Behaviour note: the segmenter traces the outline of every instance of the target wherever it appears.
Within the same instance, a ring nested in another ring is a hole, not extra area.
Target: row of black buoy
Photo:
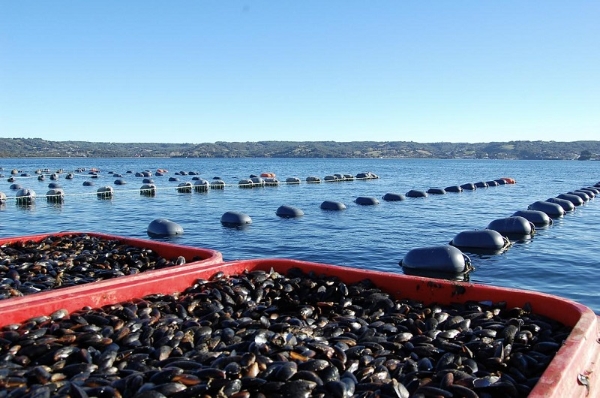
[[[178,193],[206,192],[210,189],[224,189],[226,183],[219,177],[214,177],[212,182],[195,176],[193,182],[181,182],[176,188]],[[267,173],[270,177],[263,178],[250,174],[250,178],[239,182],[239,187],[277,186],[279,182],[273,173]],[[16,198],[17,204],[26,205],[32,205],[36,197],[33,190],[23,188],[21,185],[15,183],[10,186],[11,190],[17,191]],[[145,196],[155,196],[158,189],[151,178],[151,172],[147,170],[140,173],[135,173],[136,177],[145,177],[139,193]],[[52,182],[47,186],[51,189],[46,193],[47,201],[55,203],[63,203],[65,194],[59,183]],[[97,197],[103,199],[111,199],[114,194],[114,189],[108,185],[97,189]],[[330,180],[326,177],[325,181],[332,180],[347,181],[354,180],[354,176],[347,174],[334,174]],[[356,179],[379,179],[377,175],[371,172],[357,173]],[[300,179],[292,176],[285,181],[291,184],[300,183]],[[199,173],[191,171],[189,172],[181,171],[174,174],[179,175],[198,175]],[[320,182],[319,178],[310,176],[305,180],[310,183]],[[90,178],[98,178],[98,171],[94,169],[89,171]],[[114,185],[125,185],[126,181],[122,179],[116,179]],[[155,175],[162,176],[167,171],[159,168]],[[94,186],[93,181],[84,181],[83,186]],[[113,176],[122,177],[119,173],[107,172]],[[178,181],[177,177],[170,177],[168,181]],[[51,179],[56,180],[58,175],[54,172]],[[28,173],[22,173],[22,177],[27,177]],[[18,170],[13,170],[13,174],[18,174]],[[77,169],[78,173],[86,169]],[[43,172],[39,169],[36,173]],[[131,170],[126,173],[133,173]],[[15,179],[11,177],[9,181]],[[56,173],[63,172],[60,170]]]
[[[327,182],[352,181],[356,179],[364,180],[380,178],[375,173],[369,172],[362,172],[354,176],[350,174],[335,174],[325,176],[323,180],[315,176],[310,176],[305,179],[306,183],[319,183],[323,181]],[[247,185],[262,186],[277,185],[281,182],[276,178],[274,173],[264,173],[260,176],[250,175],[249,179],[240,180],[239,185]],[[153,176],[164,176],[168,171],[159,168],[155,173],[148,170],[135,173],[135,177],[149,178]],[[175,176],[169,177],[169,181],[175,182],[180,180],[177,176],[194,176],[191,180],[201,180],[198,172],[191,171],[189,172],[181,171],[175,173]],[[115,184],[120,185],[126,184],[122,174],[111,172],[107,173],[119,179],[115,181]],[[297,177],[289,177],[284,182],[288,184],[298,184],[302,181]],[[99,171],[95,170],[87,173],[88,178],[100,178]],[[58,180],[60,171],[48,175],[51,180]],[[38,177],[38,181],[44,181],[47,176],[41,173]],[[26,178],[33,177],[28,173],[21,173],[20,178]],[[75,174],[69,172],[65,178],[68,179],[73,179]],[[12,176],[8,178],[8,182],[15,182],[18,177]],[[221,177],[213,177],[213,180],[221,180]],[[127,171],[126,174],[131,174],[133,171]]]
[[[199,173],[190,171],[190,172],[181,171],[174,174],[179,175],[194,175],[191,182],[183,182],[178,185],[177,191],[181,193],[201,192],[205,192],[211,189],[223,190],[227,184],[219,177],[215,177],[210,181],[201,178],[197,176]],[[237,185],[241,188],[251,188],[273,186],[279,186],[280,182],[273,173],[266,173],[269,177],[261,177],[254,175],[250,175],[250,178],[240,180]],[[149,170],[144,172],[136,173],[136,177],[144,177],[142,188],[140,194],[154,196],[157,190],[151,177],[153,175]],[[349,174],[335,174],[330,176],[326,176],[324,181],[328,182],[337,181],[353,181],[355,177]],[[356,179],[379,179],[377,175],[371,172],[364,172],[356,175]],[[285,184],[300,184],[301,180],[296,177],[291,177],[286,179]],[[310,176],[306,178],[306,183],[321,183],[321,178]],[[114,181],[114,185],[121,186],[127,184],[126,180],[122,178],[118,178]],[[98,171],[90,171],[88,174],[90,178],[95,179],[99,178]],[[10,186],[10,190],[18,190],[22,189],[21,185],[15,183]],[[82,186],[94,186],[93,181],[84,181]],[[165,174],[165,170],[160,169],[154,175],[161,176]],[[58,180],[58,174],[54,173],[50,176],[50,180]],[[177,182],[180,180],[176,177],[169,177],[169,182]],[[52,182],[48,188],[54,189],[61,188]],[[109,172],[114,177],[122,177],[122,175],[117,173]],[[41,181],[46,180],[43,174],[37,178]],[[10,177],[7,181],[12,182],[16,181],[15,177]],[[66,178],[73,179],[73,174],[69,173]],[[28,177],[28,173],[22,173],[21,177]],[[126,173],[132,173],[131,170]]]
[[[177,193],[207,192],[210,189],[224,189],[225,183],[219,177],[215,177],[212,181],[197,178],[194,183],[188,182],[179,183],[176,188]],[[10,189],[17,191],[16,198],[17,204],[24,205],[32,205],[36,196],[33,190],[24,188],[20,185],[15,183],[10,186]],[[61,186],[58,182],[52,182],[47,185],[50,190],[46,193],[47,202],[58,203],[64,203],[65,193]],[[142,196],[155,196],[158,189],[151,178],[145,177],[139,191]],[[96,193],[98,198],[103,199],[111,199],[114,195],[114,189],[109,186],[104,186],[97,189]],[[341,202],[325,201],[320,207],[325,210],[342,210],[347,207]],[[497,181],[502,181],[505,183],[514,183],[514,180],[509,178],[504,178],[496,180],[471,184],[462,184],[472,186],[493,186],[492,181],[496,186],[501,184]],[[380,202],[374,197],[357,197],[354,202],[360,205],[375,205]],[[405,199],[404,195],[397,193],[386,193],[382,199],[386,201],[400,201]],[[247,182],[251,186],[265,186],[265,180],[252,174]],[[370,171],[365,173],[359,173],[356,177],[371,179],[380,178]],[[407,197],[418,197],[427,196],[427,193],[412,190],[407,193]],[[116,179],[114,185],[125,185],[124,180]],[[95,184],[91,181],[84,181],[83,186],[92,186]],[[457,191],[447,187],[448,192],[461,192],[462,188],[458,187]],[[97,171],[90,171],[90,174],[97,175]],[[242,179],[240,187],[247,183]],[[313,178],[317,177],[309,177],[307,180]]]
[[[509,248],[512,244],[511,239],[516,240],[522,239],[533,235],[537,227],[545,227],[552,224],[553,219],[561,217],[600,194],[600,181],[592,187],[586,187],[550,198],[545,201],[537,201],[528,206],[527,210],[517,211],[510,217],[494,220],[483,230],[473,230],[460,232],[446,245],[411,249],[399,263],[405,274],[456,279],[465,279],[473,268],[469,258],[462,251],[479,254],[498,254]]]
[[[147,231],[149,236],[154,237],[166,237],[179,235],[183,233],[183,228],[175,222],[167,219],[158,219],[151,222]],[[251,217],[244,213],[235,211],[229,211],[223,214],[220,221],[223,226],[228,227],[241,228],[250,225],[252,221]],[[283,218],[296,218],[305,215],[302,210],[292,206],[282,205],[276,210],[276,215]],[[345,204],[341,202],[326,200],[321,203],[320,208],[324,210],[338,211],[347,209]],[[366,206],[379,204],[378,199],[374,197],[360,196],[353,201],[357,204]],[[382,198],[387,201],[395,201],[404,200],[404,195],[392,193],[387,193]],[[465,257],[461,253],[461,258]],[[250,177],[255,179],[255,176]]]
[[[474,183],[467,183],[460,185],[449,186],[445,188],[434,187],[430,188],[426,191],[420,190],[411,190],[406,193],[406,197],[417,198],[426,197],[429,195],[443,195],[447,193],[459,193],[465,191],[472,191],[478,188],[485,188],[509,184],[515,184],[514,178],[504,177],[495,180],[485,181],[481,181]]]

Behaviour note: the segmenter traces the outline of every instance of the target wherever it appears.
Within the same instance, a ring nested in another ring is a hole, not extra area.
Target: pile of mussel
[[[174,295],[154,295],[97,309],[85,308],[70,314],[60,311],[19,324],[3,326],[0,334],[0,397],[121,397],[125,398],[196,397],[478,397],[526,397],[570,331],[568,327],[535,314],[531,308],[508,308],[501,303],[469,302],[445,306],[395,299],[366,280],[355,284],[346,284],[334,277],[308,274],[294,268],[285,276],[273,271],[253,271],[234,276],[217,273],[208,280],[199,280],[185,291]]]
[[[128,245],[118,240],[105,239],[85,234],[69,234],[61,236],[50,236],[39,242],[29,241],[20,241],[0,246],[0,300],[59,288],[72,286],[127,275],[131,275],[146,271],[184,264],[186,261],[184,257],[169,260],[162,257],[150,249]]]

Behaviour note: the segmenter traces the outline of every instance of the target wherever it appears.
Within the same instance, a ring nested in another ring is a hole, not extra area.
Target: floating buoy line
[[[544,228],[552,225],[554,219],[561,218],[600,194],[600,181],[593,186],[584,187],[530,204],[526,210],[518,210],[509,217],[493,220],[486,228],[460,232],[447,245],[418,248],[409,251],[399,264],[406,274],[464,280],[474,268],[469,257],[461,252],[491,255],[504,253],[517,241],[531,238],[536,232],[536,228]],[[132,193],[151,197],[162,191],[176,192],[182,194],[203,193],[237,186],[244,189],[286,185],[331,183],[348,181],[380,179],[371,172],[360,173],[355,176],[348,174],[334,174],[323,177],[310,176],[303,180],[297,177],[290,177],[280,182],[274,173],[264,173],[239,180],[237,184],[224,182],[220,177],[214,177],[210,180],[203,179],[195,172],[176,172],[174,176],[165,178],[176,185],[157,187],[152,177],[164,177],[169,171],[159,168],[155,173],[148,171],[135,173],[135,177],[143,177],[143,184],[140,188],[122,189],[128,182],[121,174],[109,172],[118,190],[109,185],[100,186],[90,192],[66,193],[57,182],[49,182],[45,197],[49,203],[62,204],[66,197],[76,197],[95,196],[99,199],[111,199],[117,195]],[[387,193],[381,198],[387,202],[402,201],[408,198],[420,200],[431,195],[435,196],[517,183],[513,178],[505,177],[498,179],[445,187],[433,187],[426,190],[410,189],[405,195],[397,193]],[[11,199],[21,206],[32,206],[36,200],[35,190],[19,185],[17,181],[35,178],[44,182],[47,176],[51,181],[58,181],[62,170],[50,174],[44,169],[32,175],[14,169],[7,181],[12,183],[10,189],[17,192],[13,197],[0,192],[0,205],[4,205]],[[149,236],[171,236],[183,233],[183,228],[173,221],[158,218],[147,227]],[[226,227],[242,228],[251,224],[252,220],[247,214],[236,211],[227,211],[221,218],[221,224]],[[94,186],[94,181],[102,177],[97,169],[92,169],[86,174],[82,174],[83,169],[77,169],[75,173],[67,173],[64,179],[71,180],[77,177],[86,177],[83,186]],[[302,209],[284,205],[277,208],[276,215],[282,218],[292,218],[303,217]],[[347,208],[345,203],[325,199],[319,207],[325,211],[341,211]],[[357,196],[353,202],[360,206],[371,206],[380,204],[378,198],[367,196]],[[178,176],[194,176],[191,181],[179,181]],[[125,174],[134,174],[129,171]]]
[[[564,216],[600,194],[600,181],[593,186],[585,187],[542,201],[537,201],[529,205],[527,210],[519,210],[509,217],[494,220],[484,229],[463,231],[459,233],[446,245],[411,249],[399,263],[405,274],[459,280],[468,280],[468,274],[474,269],[469,258],[461,255],[463,251],[470,253],[492,255],[503,253],[513,245],[513,241],[519,241],[533,236],[538,228],[543,228],[552,225],[553,220]],[[429,194],[445,194],[448,189],[429,189]],[[411,194],[415,197],[426,196],[427,193],[420,191],[410,191],[407,195]],[[475,186],[490,186],[489,182],[483,183],[479,182]],[[515,180],[504,178],[505,183],[513,184]],[[495,180],[499,185],[503,184]]]
[[[116,190],[110,185],[101,185],[95,191],[87,192],[69,193],[65,192],[58,182],[50,182],[45,197],[49,203],[62,204],[69,197],[78,197],[95,196],[100,199],[112,199],[115,195],[134,193],[151,197],[162,191],[174,191],[178,193],[207,192],[211,190],[220,190],[237,186],[245,189],[249,188],[272,187],[281,185],[314,184],[340,182],[360,180],[377,180],[379,176],[371,172],[362,172],[354,175],[337,173],[320,178],[315,176],[308,176],[304,181],[297,177],[290,177],[283,181],[279,181],[274,173],[261,173],[260,176],[252,174],[246,179],[239,180],[237,184],[233,183],[227,183],[219,177],[214,177],[210,180],[202,179],[197,172],[175,172],[173,177],[168,177],[168,182],[179,182],[177,186],[157,186],[151,177],[163,177],[169,172],[164,169],[157,169],[156,173],[148,170],[141,172],[128,171],[124,174],[143,178],[143,185],[139,188],[126,189],[120,188],[128,183],[120,173],[108,172],[108,176],[115,178],[114,185],[120,187]],[[19,205],[29,206],[34,204],[38,196],[33,189],[21,186],[17,181],[35,178],[44,182],[46,177],[53,181],[59,180],[61,174],[65,174],[65,179],[72,180],[76,177],[84,177],[83,186],[95,186],[95,181],[107,175],[101,175],[99,169],[91,168],[85,173],[86,169],[79,168],[72,172],[66,172],[61,169],[51,173],[48,169],[37,169],[33,175],[16,169],[12,170],[7,182],[13,182],[9,189],[16,192],[14,196],[0,192],[0,205],[13,200]],[[493,185],[513,184],[515,179],[507,178],[478,183],[481,186],[487,187]],[[446,188],[444,192],[461,192],[465,190],[474,190],[476,184],[470,183],[459,186],[453,186]],[[375,205],[380,203],[376,198],[368,197],[358,197],[353,201],[360,205]],[[405,195],[394,193],[388,193],[383,196],[384,201],[399,201],[405,199]],[[412,190],[406,193],[406,197],[426,197],[427,193],[423,191]],[[180,182],[177,176],[193,176],[192,181]],[[344,204],[338,202],[336,209],[346,208]]]

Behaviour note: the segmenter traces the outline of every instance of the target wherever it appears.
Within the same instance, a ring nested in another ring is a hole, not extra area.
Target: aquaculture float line
[[[138,193],[144,196],[155,196],[157,192],[163,191],[174,190],[178,193],[205,193],[211,190],[222,190],[228,187],[251,188],[278,187],[280,182],[273,178],[264,179],[257,177],[240,180],[238,184],[226,183],[216,176],[212,181],[200,179],[191,181],[181,182],[176,187],[159,187],[150,179],[144,179],[144,184],[138,189],[121,189],[115,190],[114,186],[106,185],[97,188],[96,192],[72,193],[66,193],[60,184],[53,182],[47,185],[49,189],[45,196],[48,202],[60,204],[69,196],[88,196],[95,195],[101,199],[112,199],[116,192],[123,193]],[[27,188],[15,183],[10,186],[10,190],[16,191],[13,197],[0,191],[0,205],[5,203],[9,200],[14,200],[17,204],[26,206],[34,204],[38,195],[33,189]],[[504,177],[503,178],[479,183],[481,187],[495,186],[515,183],[515,179]],[[459,186],[447,187],[448,192],[460,193],[464,190],[475,190],[475,184],[470,183]],[[357,197],[355,202],[362,205],[378,204],[377,198],[368,197]],[[388,193],[382,197],[387,201],[400,201],[405,199],[405,195],[394,193]],[[411,190],[406,193],[406,197],[418,198],[428,196],[427,191]],[[374,173],[359,173],[367,175],[367,177],[355,178],[365,180],[380,179]],[[354,179],[334,176],[330,179],[324,181],[353,181]],[[119,187],[128,184],[124,179],[116,179],[113,184]],[[320,179],[316,177],[307,177],[307,183],[321,183]],[[296,178],[289,178],[284,184],[293,185],[298,183]],[[94,181],[84,181],[83,186],[94,186]],[[179,182],[177,178],[170,177],[170,181]],[[441,189],[445,195],[446,190]],[[428,192],[436,189],[431,188]]]

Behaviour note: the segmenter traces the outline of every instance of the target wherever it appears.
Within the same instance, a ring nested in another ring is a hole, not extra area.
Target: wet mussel
[[[169,259],[163,258],[151,249],[132,246],[115,239],[106,239],[86,234],[69,234],[65,235],[49,236],[41,241],[20,241],[0,246],[0,299],[15,297],[102,280],[183,264],[186,262],[184,257]]]
[[[355,284],[346,284],[334,277],[305,274],[294,268],[285,277],[274,271],[253,271],[230,277],[218,272],[209,280],[199,280],[186,291],[172,295],[154,295],[97,309],[85,308],[70,314],[60,311],[19,324],[4,326],[0,332],[0,389],[7,392],[1,396],[46,397],[307,397],[524,397],[528,394],[571,330],[552,320],[536,315],[528,304],[521,308],[508,308],[504,303],[468,302],[446,306],[395,299],[366,280]]]

